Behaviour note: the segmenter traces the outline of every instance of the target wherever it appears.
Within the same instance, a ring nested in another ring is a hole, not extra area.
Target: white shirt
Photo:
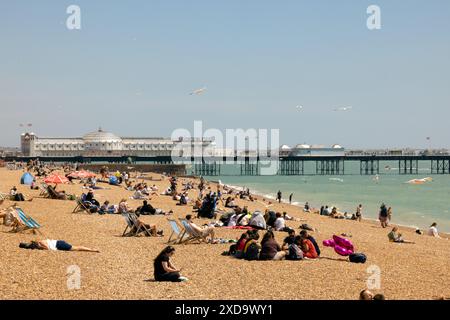
[[[431,226],[428,232],[428,235],[436,237],[439,237],[439,234],[437,228],[433,226],[432,228]]]
[[[274,223],[275,229],[277,231],[281,230],[285,228],[285,220],[281,217],[280,217],[276,219]]]
[[[57,250],[56,246],[57,240],[53,240],[47,239],[47,241],[46,239],[47,245],[49,249],[50,250],[55,250],[55,251]]]

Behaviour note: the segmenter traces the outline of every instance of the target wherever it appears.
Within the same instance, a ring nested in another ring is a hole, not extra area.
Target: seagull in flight
[[[204,88],[197,89],[190,93],[190,95],[198,95],[202,94],[206,91],[206,87],[202,87]]]
[[[350,105],[349,107],[345,107],[335,108],[334,111],[348,111],[352,109],[352,108]]]
[[[303,106],[299,105],[297,105],[296,108],[299,112],[300,111],[303,109]]]

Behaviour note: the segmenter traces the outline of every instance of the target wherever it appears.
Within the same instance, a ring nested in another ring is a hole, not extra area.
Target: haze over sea
[[[211,180],[216,180],[220,179],[222,183],[238,187],[248,187],[252,192],[274,198],[278,190],[282,191],[283,199],[288,199],[290,193],[294,193],[293,202],[303,205],[307,200],[312,207],[318,208],[322,205],[337,206],[341,212],[354,213],[357,205],[362,203],[364,218],[377,219],[379,208],[382,202],[393,208],[393,224],[413,226],[426,231],[432,222],[437,222],[439,231],[450,233],[450,175],[431,175],[430,162],[419,163],[419,175],[398,175],[398,162],[383,162],[380,166],[379,181],[375,180],[373,175],[359,175],[359,163],[346,163],[345,171],[346,175],[322,176],[309,175],[299,176],[230,176],[230,170],[223,169],[221,177],[206,177]],[[405,184],[408,180],[425,177],[432,177],[433,181],[420,185]],[[313,172],[313,163],[305,164],[305,172]],[[384,168],[387,164],[391,168]]]

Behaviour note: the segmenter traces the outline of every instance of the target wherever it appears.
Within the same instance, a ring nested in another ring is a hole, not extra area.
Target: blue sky
[[[193,120],[202,120],[205,128],[251,128],[280,129],[281,143],[341,144],[347,148],[398,147],[450,147],[450,2],[446,0],[420,1],[353,0],[339,1],[254,1],[223,0],[121,1],[28,1],[0,2],[0,145],[14,146],[19,144],[20,123],[33,123],[32,131],[42,136],[80,136],[101,126],[121,136],[170,136],[175,128],[193,129]],[[366,26],[367,7],[372,4],[381,6],[382,30],[369,31]],[[73,3],[81,7],[81,30],[68,30],[65,25],[67,17],[66,8]],[[203,96],[190,96],[188,92],[206,86],[207,90]],[[353,106],[350,112],[333,112],[336,107]],[[296,108],[297,104],[305,107],[300,113]]]

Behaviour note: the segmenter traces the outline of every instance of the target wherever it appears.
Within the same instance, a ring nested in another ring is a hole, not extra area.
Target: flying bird
[[[206,91],[206,87],[202,87],[204,88],[197,89],[190,93],[190,95],[198,95],[202,94]]]
[[[349,107],[345,107],[335,108],[334,111],[348,111],[352,109],[352,108],[350,105]]]
[[[299,111],[303,109],[303,106],[299,105],[298,106],[297,104],[296,109]]]

